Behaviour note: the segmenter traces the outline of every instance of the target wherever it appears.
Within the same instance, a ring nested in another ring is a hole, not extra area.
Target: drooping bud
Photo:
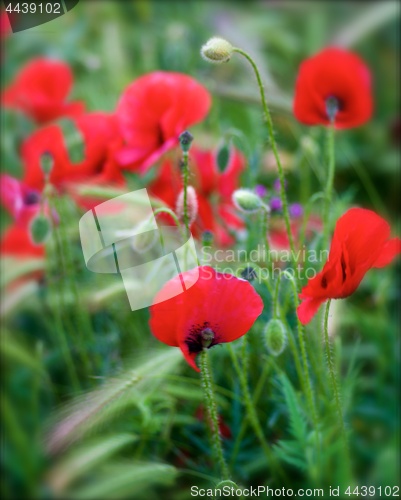
[[[198,212],[198,202],[196,192],[192,186],[187,186],[187,208],[188,224],[191,225],[195,220],[197,216]],[[181,191],[177,199],[176,206],[176,213],[180,221],[184,223],[184,190]]]
[[[202,347],[205,348],[209,348],[211,345],[214,339],[214,331],[209,328],[205,328],[201,333],[201,339]]]
[[[221,63],[229,61],[233,52],[234,48],[228,41],[222,38],[214,37],[209,39],[207,43],[203,45],[200,52],[203,59],[209,62],[214,63]]]
[[[193,138],[192,134],[188,131],[184,131],[184,132],[180,134],[179,138],[180,144],[182,151],[186,153],[190,150],[191,144],[194,138]]]
[[[50,234],[51,230],[51,225],[50,221],[45,215],[39,215],[33,219],[30,225],[30,232],[33,242],[38,245],[42,244],[46,241]]]
[[[284,350],[287,344],[287,335],[286,328],[282,321],[278,319],[271,319],[267,324],[264,331],[264,339],[266,347],[270,354],[274,356],[279,356]]]
[[[42,170],[45,175],[45,177],[49,177],[51,173],[54,164],[54,160],[53,156],[50,152],[46,151],[41,155],[40,160],[40,166]]]
[[[253,213],[258,211],[262,208],[263,204],[262,200],[253,192],[247,189],[238,189],[233,193],[232,198],[234,205],[241,211],[245,213]]]
[[[338,112],[340,108],[340,104],[338,99],[337,98],[333,96],[329,96],[326,100],[325,102],[326,106],[326,111],[329,118],[331,122],[334,122],[336,115]]]

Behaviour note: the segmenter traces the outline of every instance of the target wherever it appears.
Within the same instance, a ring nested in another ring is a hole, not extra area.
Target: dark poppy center
[[[342,101],[338,98],[334,96],[330,96],[326,98],[325,102],[326,108],[326,112],[331,122],[334,122],[336,116],[338,112],[342,110],[343,106],[343,105]]]
[[[197,353],[201,352],[205,348],[209,348],[218,343],[215,332],[210,326],[209,322],[205,322],[202,324],[198,324],[191,326],[187,336],[185,342],[188,347],[189,353]]]
[[[38,204],[40,200],[40,196],[38,192],[34,191],[28,191],[24,196],[24,200],[23,200],[25,205],[33,205]]]

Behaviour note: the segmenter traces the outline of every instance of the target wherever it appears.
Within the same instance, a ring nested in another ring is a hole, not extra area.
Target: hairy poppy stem
[[[318,432],[318,417],[314,400],[311,381],[309,373],[307,358],[305,339],[304,337],[305,333],[304,326],[300,321],[297,314],[297,322],[298,336],[301,350],[301,354],[303,363],[304,379],[304,386],[306,389],[306,394],[310,411],[311,411],[313,421],[316,433]],[[296,310],[298,308],[299,304],[297,289],[292,275],[286,271],[283,271],[283,274],[287,277],[291,284],[293,291],[295,306]]]
[[[335,400],[336,407],[340,424],[342,436],[344,447],[347,469],[349,472],[349,458],[348,441],[344,421],[339,392],[336,378],[334,360],[333,361],[332,351],[328,331],[328,323],[331,300],[328,300],[325,310],[324,323],[324,333],[326,354],[327,360],[330,376],[332,388]]]
[[[325,200],[323,218],[324,227],[323,230],[323,249],[327,248],[329,243],[330,223],[329,225],[330,219],[329,215],[332,198],[332,194],[335,170],[335,153],[334,140],[335,132],[334,123],[331,123],[327,130],[327,141],[326,145],[327,149],[328,171],[327,181],[325,191]]]
[[[239,48],[235,47],[232,51],[238,53],[245,57],[251,65],[255,73],[260,92],[263,110],[264,119],[266,124],[272,150],[276,161],[280,183],[280,196],[281,198],[287,234],[292,255],[296,256],[294,243],[291,231],[290,220],[287,197],[285,190],[285,177],[284,172],[278,152],[276,141],[274,135],[273,125],[271,115],[267,103],[264,89],[259,69],[254,61],[246,52]]]
[[[223,480],[229,479],[229,472],[223,453],[222,442],[219,427],[217,409],[213,389],[211,374],[209,368],[208,357],[208,353],[205,347],[200,354],[200,359],[201,377],[204,394],[205,405],[210,419],[212,440],[212,444],[216,460],[219,464],[221,476]]]
[[[306,395],[307,389],[305,381],[305,377],[303,375],[302,366],[301,366],[299,353],[294,339],[291,331],[290,330],[288,337],[289,346],[293,356],[296,369],[297,373],[299,379],[303,390]],[[278,306],[279,302],[279,292],[281,280],[282,279],[278,278],[276,284],[273,297],[272,306],[272,315],[273,319],[281,318],[283,321],[284,319]]]
[[[228,344],[228,349],[233,362],[233,364],[239,378],[242,392],[244,397],[244,404],[247,411],[247,415],[250,423],[264,451],[269,464],[282,476],[283,472],[266,440],[260,423],[256,411],[252,398],[250,394],[247,381],[244,372],[241,368],[236,355],[231,344]]]

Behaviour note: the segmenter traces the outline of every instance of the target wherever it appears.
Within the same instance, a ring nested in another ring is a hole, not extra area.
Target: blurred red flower
[[[260,297],[249,283],[230,274],[219,273],[209,266],[202,266],[181,274],[168,282],[155,297],[154,305],[150,306],[150,327],[153,334],[156,338],[167,345],[179,347],[190,366],[199,371],[195,363],[196,355],[202,351],[205,335],[209,338],[208,348],[218,344],[233,341],[247,333],[263,309],[263,303]],[[186,284],[186,291],[182,293],[182,282]],[[171,298],[163,299],[172,295],[176,295]]]
[[[300,122],[309,125],[328,125],[330,121],[328,107],[333,106],[335,128],[349,128],[361,125],[371,118],[373,110],[373,103],[371,91],[371,79],[370,72],[367,66],[356,54],[340,48],[331,47],[323,50],[316,55],[303,61],[300,67],[296,82],[293,108],[295,116]]]
[[[40,212],[40,193],[36,190],[30,188],[26,185],[18,180],[6,174],[0,175],[0,200],[2,204],[14,219],[13,224],[5,230],[2,236],[0,244],[0,254],[23,258],[30,257],[42,257],[44,254],[44,246],[34,244],[30,236],[29,227],[31,221]]]
[[[144,173],[167,151],[177,144],[179,135],[190,126],[202,120],[208,113],[211,103],[211,99],[207,90],[190,76],[179,73],[158,71],[142,76],[128,86],[123,93],[118,104],[116,113],[120,128],[125,144],[116,154],[117,161],[124,167]]]
[[[12,31],[11,26],[8,15],[3,9],[0,13],[0,39],[3,39],[7,37]]]
[[[390,227],[388,223],[373,211],[360,208],[351,208],[337,222],[334,232],[328,259],[321,272],[308,281],[307,285],[303,288],[300,297],[303,301],[298,308],[298,317],[303,324],[309,323],[322,303],[329,299],[336,299],[348,297],[356,290],[367,271],[372,268],[380,268],[389,264],[397,254],[401,252],[401,240],[397,238],[390,239]]]
[[[200,236],[202,232],[207,230],[213,232],[216,243],[222,246],[230,245],[234,240],[230,235],[229,230],[237,230],[243,228],[243,221],[236,213],[231,198],[232,193],[239,187],[239,177],[245,166],[243,158],[237,151],[233,150],[229,163],[223,173],[219,172],[216,164],[215,153],[209,150],[201,150],[193,146],[190,151],[190,157],[191,185],[195,188],[198,202],[198,216],[191,228],[196,236]],[[148,190],[151,195],[159,198],[174,210],[177,198],[183,186],[179,168],[170,160],[165,160],[162,165],[157,177],[149,186]]]
[[[272,218],[269,227],[268,237],[270,250],[274,251],[286,250],[290,251],[290,246],[285,223],[283,219]],[[322,220],[317,215],[310,215],[306,224],[305,233],[306,240],[310,240],[317,233],[321,232],[323,228]],[[290,221],[291,232],[294,240],[295,246],[298,247],[301,230],[304,223],[302,218],[297,218]]]
[[[38,123],[42,124],[62,116],[67,116],[71,117],[76,116],[84,112],[84,104],[81,102],[70,102],[66,101],[67,97],[70,92],[73,82],[73,76],[70,68],[65,62],[42,58],[36,58],[27,63],[17,75],[14,80],[4,91],[2,95],[2,106],[16,108],[21,110]]]
[[[218,422],[219,432],[222,438],[227,439],[231,439],[232,435],[230,427],[226,424],[223,418],[219,413],[218,416]],[[201,421],[205,419],[204,409],[203,405],[201,405],[196,409],[195,416],[196,418]],[[209,417],[206,415],[207,420],[207,424],[212,428],[212,423]]]
[[[36,131],[23,142],[21,151],[24,167],[24,182],[30,187],[41,191],[44,186],[44,175],[39,162],[44,153],[51,153],[54,163],[50,176],[51,183],[59,189],[67,189],[76,182],[101,183],[122,182],[122,177],[119,167],[110,160],[110,150],[118,139],[117,129],[114,116],[106,113],[98,112],[84,114],[73,120],[82,137],[84,144],[84,159],[78,163],[71,163],[62,130],[58,124],[48,125]]]

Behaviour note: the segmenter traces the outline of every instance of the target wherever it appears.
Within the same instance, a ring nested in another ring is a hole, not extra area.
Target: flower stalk
[[[323,230],[323,248],[327,248],[329,243],[330,223],[330,208],[332,200],[332,195],[334,178],[335,170],[335,154],[334,139],[335,133],[334,122],[333,120],[329,127],[327,127],[327,137],[326,142],[327,154],[328,168],[327,181],[325,191],[325,198],[323,218],[324,227]]]
[[[348,445],[347,438],[342,409],[338,387],[336,378],[335,369],[335,363],[333,359],[332,352],[332,345],[331,347],[328,331],[328,323],[331,300],[328,300],[325,310],[324,321],[324,334],[326,355],[332,389],[335,401],[336,408],[340,424],[341,431],[345,452],[348,457]]]
[[[273,125],[271,115],[267,103],[264,89],[260,73],[258,68],[251,56],[241,49],[234,46],[233,52],[237,52],[246,58],[253,68],[257,81],[259,87],[262,104],[264,119],[267,129],[273,153],[276,161],[280,183],[280,197],[282,202],[283,212],[286,228],[286,230],[292,255],[296,256],[294,242],[291,230],[287,198],[285,190],[285,177],[282,165],[278,152],[277,144],[274,135]]]
[[[215,459],[219,465],[220,469],[221,479],[225,480],[229,479],[229,471],[224,457],[221,437],[219,429],[217,409],[215,399],[210,369],[209,368],[207,348],[204,348],[200,354],[200,362],[202,386],[203,387],[205,404],[210,421],[211,429],[212,443]]]

